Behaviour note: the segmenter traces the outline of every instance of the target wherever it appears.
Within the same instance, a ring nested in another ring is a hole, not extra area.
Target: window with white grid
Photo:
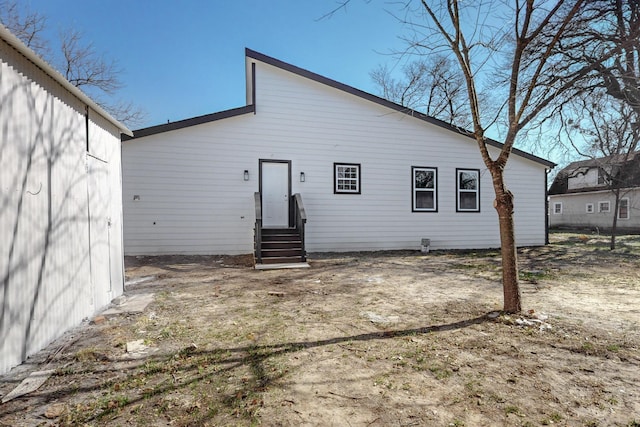
[[[360,194],[361,191],[360,186],[360,174],[361,166],[360,164],[340,163],[334,163],[334,193],[339,194],[343,193],[348,194]]]

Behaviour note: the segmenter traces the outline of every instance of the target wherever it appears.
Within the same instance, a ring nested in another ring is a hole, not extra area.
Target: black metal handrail
[[[262,263],[262,253],[261,249],[262,239],[262,219],[261,198],[261,194],[258,192],[254,193],[255,209],[255,220],[254,239],[255,253],[256,263]]]
[[[301,240],[302,257],[302,261],[306,262],[305,235],[305,225],[307,221],[306,211],[305,211],[301,195],[297,192],[294,196],[294,202],[295,224],[296,231],[298,232]]]

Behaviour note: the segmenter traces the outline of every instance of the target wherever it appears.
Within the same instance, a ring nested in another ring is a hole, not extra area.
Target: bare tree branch
[[[61,49],[64,60],[61,66],[64,75],[67,80],[77,87],[82,88],[94,88],[107,94],[111,95],[124,86],[119,79],[122,70],[118,69],[114,61],[108,62],[103,58],[97,55],[92,44],[82,44],[83,35],[78,31],[73,29],[61,33]]]
[[[86,92],[103,108],[118,120],[129,126],[141,123],[145,114],[142,110],[133,104],[119,101],[105,101],[105,98],[112,99],[115,94],[124,87],[120,77],[122,73],[115,60],[110,61],[98,54],[92,44],[84,42],[83,33],[71,29],[60,33],[61,44],[59,50],[52,51],[49,47],[49,41],[43,37],[46,26],[46,18],[37,12],[26,12],[20,9],[17,2],[13,0],[0,0],[0,20],[11,32],[50,64],[57,67],[60,72],[70,83]]]
[[[454,63],[446,56],[435,54],[426,59],[420,59],[410,62],[403,67],[403,76],[401,80],[394,79],[386,66],[380,66],[369,74],[379,89],[381,96],[394,102],[412,109],[419,111],[453,125],[463,128],[469,128],[471,124],[470,114],[467,101],[465,84],[462,75],[457,70]]]
[[[341,10],[345,10],[346,12],[347,7],[351,1],[352,0],[342,0],[337,2],[337,6],[335,7],[331,10],[315,20],[317,21],[315,22],[319,21],[332,18],[337,12]],[[363,0],[367,3],[370,3],[371,0]]]
[[[8,0],[0,0],[0,22],[19,39],[35,52],[41,56],[46,58],[50,53],[48,41],[41,36],[46,26],[46,18],[38,13],[32,12],[26,12],[22,17],[22,13],[19,9],[18,3]]]

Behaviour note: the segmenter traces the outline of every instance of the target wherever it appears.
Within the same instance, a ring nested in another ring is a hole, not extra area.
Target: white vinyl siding
[[[615,195],[612,191],[606,190],[601,191],[573,193],[550,196],[550,207],[553,203],[562,202],[563,206],[563,215],[550,215],[549,219],[551,227],[591,227],[601,229],[607,229],[612,227],[615,202]],[[618,226],[621,231],[627,229],[634,231],[640,228],[640,215],[634,215],[640,208],[640,189],[624,189],[621,195],[621,200],[628,200],[628,219],[618,222]],[[608,212],[600,212],[600,202],[604,202],[610,206]],[[593,205],[593,213],[586,212],[585,205],[589,204]],[[624,206],[621,213],[624,215]],[[619,205],[619,215],[621,210]]]
[[[430,238],[432,249],[479,248],[500,247],[498,220],[493,204],[494,196],[491,179],[473,139],[267,64],[257,61],[256,66],[256,114],[248,114],[123,142],[123,158],[125,221],[125,247],[127,254],[240,254],[253,252],[254,203],[253,195],[258,189],[258,159],[290,159],[294,178],[304,171],[305,182],[292,179],[292,194],[300,193],[307,213],[306,243],[308,252],[398,249],[420,249],[421,238]],[[516,235],[518,246],[545,244],[545,169],[543,165],[512,154],[505,171],[506,184],[515,195]],[[412,213],[413,185],[409,183],[411,167],[418,165],[438,167],[437,211],[426,216]],[[456,214],[456,169],[461,165],[480,170],[480,186],[483,190],[479,212],[470,223],[468,214]],[[361,164],[361,194],[356,197],[334,193],[334,162]],[[242,178],[244,169],[252,176],[248,182]],[[133,202],[133,195],[140,195],[140,201]]]

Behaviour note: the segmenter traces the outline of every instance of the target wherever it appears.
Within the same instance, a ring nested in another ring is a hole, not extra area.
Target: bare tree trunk
[[[472,23],[466,21],[466,16],[478,16],[478,22],[494,19],[494,2],[471,2],[459,0],[421,0],[425,14],[433,25],[416,25],[418,35],[426,28],[426,39],[413,44],[412,48],[432,50],[449,49],[458,62],[466,83],[467,94],[473,125],[473,134],[477,142],[481,156],[491,174],[496,197],[494,206],[498,213],[501,244],[504,311],[514,313],[521,311],[521,297],[519,289],[516,245],[515,238],[513,194],[506,188],[503,178],[504,169],[520,132],[528,126],[544,120],[556,101],[574,90],[574,86],[594,69],[591,65],[577,69],[559,64],[555,58],[555,49],[562,49],[561,42],[571,27],[586,0],[559,0],[546,2],[531,0],[516,1],[510,9],[514,12],[514,16],[505,21],[504,31],[498,31],[496,25],[491,23],[491,31],[484,31],[483,24],[474,28]],[[504,68],[497,72],[505,90],[505,98],[492,100],[500,106],[494,120],[484,120],[477,85],[489,74],[487,65],[503,53],[511,60],[499,65]],[[508,129],[499,156],[495,159],[489,152],[483,123],[490,127],[503,122]],[[431,37],[437,43],[429,48]],[[477,60],[479,65],[474,67]]]
[[[513,215],[514,211],[513,194],[502,186],[493,186],[496,187],[496,197],[494,206],[498,213],[501,244],[502,270],[502,275],[504,302],[503,311],[511,313],[516,313],[521,311],[521,297],[519,286],[517,260],[517,249],[515,241],[514,219]],[[502,178],[499,183],[502,184]]]
[[[611,231],[610,250],[615,250],[616,246],[617,222],[619,209],[620,195],[620,188],[614,190],[615,199],[613,215],[613,219]]]

